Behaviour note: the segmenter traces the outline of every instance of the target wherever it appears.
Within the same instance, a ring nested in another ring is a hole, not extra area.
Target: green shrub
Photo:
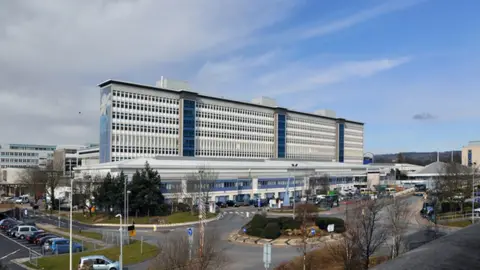
[[[335,230],[335,232],[339,233],[344,231],[345,226],[344,221],[343,219],[334,217],[317,217],[315,221],[316,225],[321,229],[326,231],[329,224],[334,224]]]
[[[252,219],[247,225],[247,228],[253,229],[257,228],[264,229],[267,224],[268,224],[268,220],[265,216],[257,214]]]
[[[285,218],[287,219],[279,220],[279,224],[282,230],[286,230],[289,229],[291,230],[300,229],[301,225],[301,221],[295,219],[295,220],[291,218]]]
[[[271,239],[275,239],[279,237],[281,235],[281,231],[279,226],[277,222],[270,222],[272,223],[268,223],[263,231],[263,238]]]
[[[257,237],[263,237],[264,233],[264,229],[260,228],[248,228],[246,232],[247,235]]]

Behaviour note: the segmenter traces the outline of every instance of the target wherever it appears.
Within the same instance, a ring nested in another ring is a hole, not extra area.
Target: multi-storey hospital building
[[[101,84],[100,163],[118,161],[143,157],[170,156],[249,159],[285,159],[362,164],[363,160],[363,123],[319,114],[295,111],[273,105],[269,102],[251,103],[204,95],[186,90],[174,90],[119,81],[110,80]]]

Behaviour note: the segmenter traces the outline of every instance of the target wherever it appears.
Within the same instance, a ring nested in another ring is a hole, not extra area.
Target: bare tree
[[[354,230],[358,235],[358,239],[357,246],[361,254],[362,264],[364,270],[368,269],[370,265],[370,258],[386,240],[388,233],[387,227],[381,224],[382,214],[381,216],[381,211],[385,204],[382,199],[363,202],[361,207],[353,211],[355,217],[351,221],[352,230]]]
[[[214,188],[216,180],[218,179],[218,173],[211,169],[206,167],[199,167],[197,171],[193,173],[188,174],[185,176],[187,185],[186,190],[187,194],[183,194],[191,198],[190,202],[192,211],[192,214],[194,214],[194,207],[196,203],[201,211],[201,207],[205,208],[205,204],[210,200],[210,191]]]
[[[345,222],[345,232],[342,233],[342,237],[337,242],[331,243],[326,243],[326,248],[329,253],[332,257],[335,262],[342,265],[344,270],[356,270],[361,269],[361,252],[358,245],[359,241],[359,234],[357,230],[356,221],[352,220],[351,222]]]
[[[329,177],[326,173],[322,175],[316,175],[312,176],[309,178],[308,189],[310,194],[314,196],[314,195],[319,194],[326,194],[330,190],[330,186]]]
[[[313,265],[312,264],[311,260],[308,260],[307,252],[309,251],[308,240],[312,235],[309,229],[313,225],[314,225],[318,210],[316,206],[311,204],[300,204],[296,206],[296,217],[300,222],[300,227],[302,243],[298,249],[303,256],[302,260],[303,268],[304,270],[309,269],[318,269],[318,267]]]
[[[84,177],[80,180],[76,180],[74,183],[74,189],[73,191],[77,198],[79,198],[79,204],[84,212],[86,208],[90,217],[92,216],[92,210],[94,206],[92,201],[95,191],[98,187],[98,185],[102,182],[102,178],[98,175],[92,176],[88,175],[84,175]]]
[[[456,203],[460,207],[460,211],[464,212],[463,211],[466,198],[471,197],[472,185],[471,178],[471,173],[468,168],[456,163],[448,163],[438,171],[439,176],[435,178],[435,191],[437,197],[440,202],[450,202],[451,207],[456,208]]]
[[[37,168],[26,168],[20,175],[20,180],[21,184],[26,186],[27,187],[30,194],[33,194],[35,203],[36,203],[39,197],[39,194],[45,192],[46,179],[46,175],[43,173]]]
[[[161,242],[158,257],[153,261],[152,269],[165,270],[218,270],[226,268],[228,265],[228,259],[224,250],[220,246],[220,242],[215,231],[212,227],[205,236],[203,251],[195,252],[195,248],[200,246],[200,237],[196,238],[190,246],[190,244],[187,236],[169,238]],[[192,253],[190,258],[188,254],[190,249]]]
[[[54,159],[54,160],[48,163],[46,168],[43,172],[45,176],[46,193],[50,196],[50,200],[51,212],[52,212],[55,206],[55,190],[58,186],[59,185],[63,175],[64,175],[64,170],[61,168],[65,168],[63,162],[65,161],[61,159],[57,160]]]
[[[404,251],[402,250],[405,245],[405,240],[403,235],[406,233],[409,223],[410,219],[413,214],[413,212],[408,201],[404,200],[396,200],[394,199],[392,204],[386,206],[386,214],[389,234],[392,238],[391,249],[391,258],[396,258]]]

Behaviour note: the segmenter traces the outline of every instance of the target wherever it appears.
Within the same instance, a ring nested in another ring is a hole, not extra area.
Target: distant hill
[[[407,163],[425,166],[433,162],[437,161],[437,152],[400,152],[402,153],[383,154],[375,155],[375,163]],[[439,160],[443,162],[451,162],[452,158],[452,151],[446,151],[444,152],[439,152]],[[457,163],[461,163],[461,151],[456,151],[456,149],[453,153],[453,161]]]

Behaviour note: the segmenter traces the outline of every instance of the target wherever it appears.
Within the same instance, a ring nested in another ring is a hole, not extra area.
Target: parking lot
[[[27,256],[28,258],[28,253],[32,253],[37,256],[42,256],[42,247],[39,245],[32,244],[30,243],[26,240],[19,239],[15,237],[9,236],[7,235],[5,231],[1,230],[1,235],[3,239],[2,243],[9,243],[11,247],[11,245],[18,246],[28,251],[26,258]]]

